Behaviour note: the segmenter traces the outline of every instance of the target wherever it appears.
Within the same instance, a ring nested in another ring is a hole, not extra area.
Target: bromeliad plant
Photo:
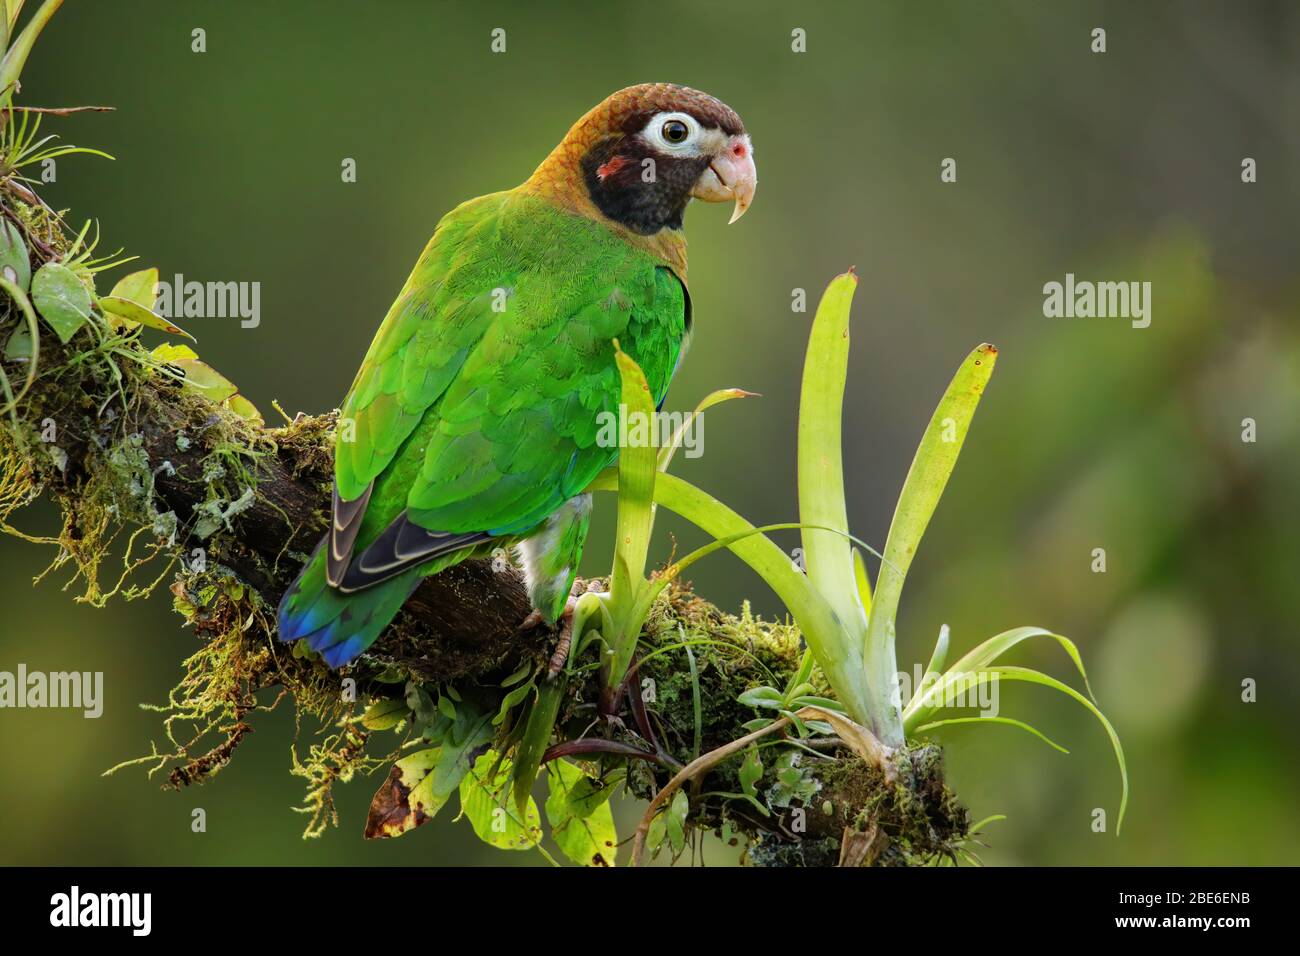
[[[919,687],[905,704],[901,699],[895,650],[897,613],[909,567],[949,479],[996,361],[997,349],[981,344],[962,363],[930,420],[900,494],[873,594],[866,565],[848,530],[841,448],[841,417],[847,370],[850,307],[857,280],[852,271],[833,280],[816,311],[804,370],[799,421],[798,467],[800,523],[758,529],[705,492],[663,471],[673,450],[656,457],[652,447],[624,449],[618,468],[599,477],[591,489],[619,492],[617,552],[609,595],[585,595],[575,622],[575,652],[598,639],[604,648],[603,674],[608,703],[617,696],[635,655],[637,639],[654,602],[668,582],[694,561],[725,546],[737,554],[775,590],[798,625],[809,649],[802,666],[787,688],[751,688],[741,701],[780,716],[755,722],[753,732],[685,766],[652,802],[637,835],[633,858],[639,860],[655,813],[668,806],[681,785],[768,734],[791,726],[802,735],[805,721],[837,734],[852,750],[892,779],[910,738],[949,725],[982,720],[1019,727],[1053,743],[1029,724],[1006,717],[934,717],[980,686],[1005,679],[1039,684],[1063,692],[1087,708],[1102,724],[1114,748],[1122,783],[1117,833],[1128,802],[1127,770],[1119,737],[1093,700],[1079,652],[1071,640],[1039,627],[1021,627],[993,636],[945,670],[948,638],[944,629]],[[677,512],[716,539],[647,580],[644,572],[655,502]],[[1082,676],[1088,696],[1038,670],[998,663],[1018,644],[1040,636],[1060,643]],[[625,403],[631,413],[649,414],[649,396],[635,363],[620,353]],[[800,527],[807,572],[802,572],[764,533],[779,527]],[[834,699],[817,694],[813,665],[820,669]],[[548,738],[555,714],[547,712],[533,729]],[[521,795],[532,780],[528,775],[516,783]]]

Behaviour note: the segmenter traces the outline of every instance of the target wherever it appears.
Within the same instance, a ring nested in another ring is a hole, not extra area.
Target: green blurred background
[[[1300,124],[1300,7],[1293,3],[567,3],[68,2],[41,39],[23,78],[22,103],[49,106],[107,103],[117,112],[47,120],[46,131],[113,153],[116,162],[68,156],[43,194],[55,206],[101,222],[105,250],[121,246],[167,276],[261,282],[261,327],[218,319],[192,321],[201,353],[264,409],[324,411],[340,400],[377,324],[439,217],[460,200],[519,183],[581,113],[619,86],[665,79],[712,91],[742,114],[754,140],[762,184],[750,215],[728,229],[725,210],[695,207],[688,217],[697,334],[668,404],[681,409],[717,386],[743,386],[764,396],[708,413],[704,457],[675,467],[758,523],[793,520],[796,393],[810,315],[790,311],[792,288],[816,296],[833,275],[854,264],[860,275],[846,421],[851,524],[879,546],[920,432],[957,363],[979,341],[996,342],[1002,356],[952,483],[913,567],[900,619],[900,665],[924,660],[945,621],[959,651],[1008,626],[1035,622],[1074,637],[1127,748],[1134,792],[1123,836],[1091,832],[1092,808],[1116,809],[1119,781],[1104,733],[1081,708],[1040,688],[1006,689],[1001,706],[1072,748],[1067,757],[1005,727],[955,728],[945,736],[951,781],[977,817],[1001,812],[984,859],[995,864],[1289,864],[1299,835],[1296,744],[1300,556],[1297,285]],[[98,611],[73,603],[58,579],[30,585],[52,554],[0,538],[0,668],[103,670],[107,707],[98,721],[59,711],[0,711],[0,861],[11,863],[541,863],[484,848],[449,814],[399,841],[365,844],[359,833],[375,779],[340,788],[341,829],[301,841],[301,780],[288,776],[293,723],[287,709],[261,718],[229,768],[207,787],[165,794],[140,771],[100,772],[161,738],[157,717],[136,704],[163,701],[193,643],[166,596]],[[1120,319],[1045,319],[1041,286],[1070,272],[1082,279],[1153,282],[1153,324],[1139,331]],[[722,606],[779,614],[779,602],[736,560],[721,554],[696,567],[696,588]],[[603,501],[585,572],[607,568],[613,501]],[[654,555],[700,540],[684,525],[665,518]],[[1046,646],[1021,660],[1068,678],[1069,662]],[[41,505],[19,518],[26,530],[48,529],[53,510]],[[208,833],[190,833],[192,808],[207,809]],[[1241,703],[1242,679],[1259,681],[1259,703]],[[488,52],[492,28],[507,30],[507,53]],[[1107,53],[1090,53],[1091,29],[1107,29]],[[1258,183],[1242,184],[1242,157],[1258,161]],[[342,158],[357,159],[358,182],[341,183]],[[957,183],[939,182],[944,157],[957,159]],[[206,29],[207,53],[190,52],[193,28]],[[1107,573],[1090,572],[1095,547],[1107,549]],[[807,53],[790,51],[793,28],[807,31]],[[1258,421],[1258,442],[1240,440],[1245,417]]]

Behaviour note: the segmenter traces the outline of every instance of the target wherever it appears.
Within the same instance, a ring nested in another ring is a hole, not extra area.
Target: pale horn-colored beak
[[[756,190],[757,178],[756,168],[748,135],[740,134],[728,139],[723,150],[711,160],[709,166],[700,177],[691,193],[692,197],[708,202],[723,202],[734,199],[735,205],[729,224],[737,221],[749,208]]]

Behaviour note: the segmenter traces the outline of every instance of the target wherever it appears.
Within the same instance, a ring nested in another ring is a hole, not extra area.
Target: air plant
[[[626,671],[650,606],[666,584],[692,562],[725,546],[743,559],[777,593],[800,628],[809,652],[801,672],[805,678],[784,689],[756,688],[746,693],[750,702],[781,714],[743,738],[686,766],[653,802],[638,834],[638,856],[652,816],[681,784],[766,734],[809,719],[839,735],[858,755],[891,773],[892,760],[905,752],[908,739],[949,724],[979,720],[1014,726],[1048,739],[1028,723],[1002,717],[934,719],[937,712],[957,699],[957,692],[1004,679],[1034,683],[1058,690],[1085,706],[1100,721],[1111,741],[1123,781],[1117,833],[1127,805],[1127,770],[1119,737],[1093,700],[1079,652],[1071,640],[1040,627],[1020,627],[993,636],[945,670],[948,636],[944,629],[920,686],[906,703],[901,700],[896,659],[896,621],[907,572],[949,479],[996,360],[997,348],[981,344],[966,357],[943,395],[923,435],[896,506],[873,593],[866,565],[849,532],[841,449],[841,418],[849,345],[849,311],[858,280],[851,270],[831,282],[816,311],[805,365],[800,406],[798,460],[800,523],[759,529],[703,491],[654,467],[654,450],[624,450],[619,466],[598,478],[591,490],[619,491],[618,548],[610,596],[589,596],[575,639],[603,641],[607,649],[606,688],[614,687]],[[652,580],[643,576],[655,502],[689,519],[716,540],[672,564]],[[1011,649],[1031,638],[1051,638],[1063,647],[1083,679],[1088,696],[1038,670],[999,663]],[[801,572],[765,532],[781,527],[801,528],[807,573]],[[649,399],[634,362],[619,355],[628,409],[648,407]],[[815,661],[835,699],[817,697],[810,676]]]

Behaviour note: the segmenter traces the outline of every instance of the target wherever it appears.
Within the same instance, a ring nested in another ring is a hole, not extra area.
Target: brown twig
[[[674,792],[687,782],[710,769],[756,740],[783,728],[792,723],[788,717],[782,717],[772,723],[698,757],[676,774],[651,801],[636,831],[633,843],[631,864],[636,867],[643,863],[646,837],[655,816]]]
[[[117,107],[96,105],[56,108],[48,108],[24,106],[12,106],[0,107],[0,111],[8,113],[20,112],[59,116],[66,116],[83,112],[98,112],[115,111]]]

